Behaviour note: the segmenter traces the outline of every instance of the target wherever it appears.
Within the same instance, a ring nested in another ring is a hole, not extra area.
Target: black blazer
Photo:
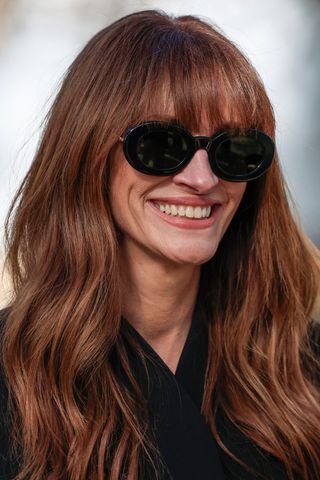
[[[257,472],[251,473],[236,462],[218,446],[200,412],[207,352],[207,333],[198,308],[196,308],[191,327],[179,361],[176,372],[174,375],[158,355],[130,324],[125,321],[123,331],[135,337],[143,348],[147,356],[148,380],[137,354],[132,350],[124,332],[124,339],[133,369],[148,401],[153,432],[164,462],[164,470],[160,480],[257,480],[262,478],[261,473],[267,480],[284,480],[288,479],[283,465],[274,457],[254,444],[232,424],[220,408],[217,418],[217,428],[226,446],[239,458]],[[6,388],[3,375],[0,375],[0,390],[1,400],[0,423],[0,480],[13,480],[19,469],[18,459],[9,457],[9,434],[6,415]],[[152,480],[153,476],[149,475],[146,470],[140,480]],[[6,313],[2,311],[3,319]]]

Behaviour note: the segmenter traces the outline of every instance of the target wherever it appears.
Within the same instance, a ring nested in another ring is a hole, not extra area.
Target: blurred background
[[[316,245],[320,245],[319,212],[320,152],[320,94],[319,83],[320,61],[319,51],[320,39],[320,0],[270,0],[263,2],[252,0],[169,0],[44,0],[0,0],[0,270],[3,257],[3,224],[11,201],[32,160],[41,131],[41,123],[55,95],[64,72],[88,40],[100,29],[123,15],[138,10],[156,8],[174,14],[195,14],[216,24],[244,51],[261,75],[274,107],[277,121],[277,143],[284,174],[304,230]],[[0,306],[6,304],[10,290],[9,280],[4,273],[0,282]]]

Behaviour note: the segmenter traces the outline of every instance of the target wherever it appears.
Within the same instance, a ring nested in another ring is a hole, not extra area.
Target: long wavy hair
[[[124,343],[119,271],[119,242],[108,197],[112,153],[120,136],[129,125],[166,113],[168,105],[172,106],[177,120],[193,131],[199,131],[203,123],[213,129],[255,127],[274,137],[275,127],[273,111],[259,76],[240,50],[217,29],[193,16],[172,17],[157,11],[141,11],[122,18],[101,31],[91,39],[70,67],[49,113],[35,158],[13,202],[6,223],[7,260],[14,286],[14,295],[3,330],[2,358],[9,391],[9,409],[13,426],[12,442],[22,461],[18,480],[104,479],[106,464],[110,480],[138,478],[143,457],[149,458],[157,469],[156,446],[150,447],[146,405],[133,374]],[[290,480],[299,473],[307,480],[320,469],[320,398],[315,379],[318,365],[310,340],[311,313],[318,287],[319,270],[290,212],[284,183],[277,157],[264,177],[248,184],[244,197],[215,255],[203,268],[207,292],[203,300],[209,332],[209,351],[202,411],[218,443],[230,456],[234,456],[224,444],[216,425],[217,408],[221,407],[232,422],[256,444],[284,462]],[[123,384],[114,367],[116,361],[125,373],[130,386]]]

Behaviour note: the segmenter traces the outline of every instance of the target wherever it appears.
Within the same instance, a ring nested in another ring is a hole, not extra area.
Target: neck
[[[149,253],[143,252],[137,247],[131,245],[129,249],[122,249],[121,272],[123,288],[123,315],[165,361],[170,368],[174,371],[189,330],[198,290],[200,275],[200,265],[181,265],[166,261],[157,257],[151,257]]]

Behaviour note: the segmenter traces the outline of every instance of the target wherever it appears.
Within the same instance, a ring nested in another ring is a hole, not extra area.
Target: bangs
[[[175,120],[192,132],[210,135],[219,130],[245,130],[251,128],[256,128],[274,136],[274,122],[272,109],[259,76],[244,56],[230,41],[204,24],[210,33],[197,32],[193,29],[190,33],[183,23],[183,28],[170,28],[153,33],[153,38],[143,42],[143,52],[137,53],[141,78],[135,85],[141,89],[136,95],[138,100],[132,122],[137,123],[147,120]]]

